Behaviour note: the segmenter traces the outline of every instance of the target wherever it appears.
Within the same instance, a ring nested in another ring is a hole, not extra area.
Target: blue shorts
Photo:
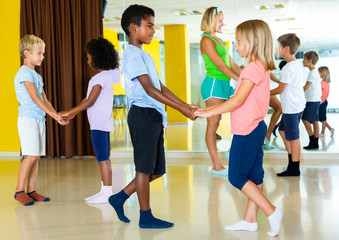
[[[234,94],[234,90],[232,86],[230,85],[230,81],[225,80],[221,80],[209,77],[206,77],[203,82],[201,86],[201,91],[202,97],[204,101],[208,100],[210,98],[215,98],[227,100]]]
[[[306,120],[310,122],[319,121],[319,111],[320,103],[322,102],[307,102],[304,111],[303,110],[302,120]]]
[[[263,166],[263,145],[267,130],[267,127],[264,121],[261,121],[255,129],[249,134],[244,136],[242,135],[234,135],[232,141],[230,152],[229,165],[229,174],[228,174],[230,183],[235,187],[241,190],[243,187],[249,180],[253,182],[257,185],[263,184],[264,173]]]
[[[91,136],[92,144],[96,154],[97,161],[99,162],[107,160],[109,160],[110,154],[110,132],[108,132],[97,130],[91,130]]]
[[[279,131],[284,131],[286,140],[291,141],[299,139],[299,127],[301,116],[303,112],[299,112],[301,113],[291,114],[285,114],[283,113],[279,127]]]
[[[320,106],[319,109],[319,121],[322,122],[327,120],[327,117],[326,112],[328,103],[326,99]]]

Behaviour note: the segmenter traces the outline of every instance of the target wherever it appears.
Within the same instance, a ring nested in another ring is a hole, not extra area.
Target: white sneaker
[[[330,132],[331,132],[331,138],[334,134],[335,129],[333,127]]]
[[[319,137],[324,137],[326,135],[322,133],[321,134],[320,132]]]

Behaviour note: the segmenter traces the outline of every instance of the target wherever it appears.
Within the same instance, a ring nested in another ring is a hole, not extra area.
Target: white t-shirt
[[[113,83],[120,83],[119,70],[118,68],[113,70],[106,70],[102,71],[94,76],[92,78],[89,82],[87,93],[87,99],[92,91],[93,86],[97,85],[101,85],[101,90],[99,95],[95,102],[92,106],[87,109],[87,115],[91,130],[99,130],[109,132],[114,130],[114,123],[112,114],[113,102],[113,97],[114,93],[113,88]]]
[[[282,112],[286,114],[294,114],[299,113],[303,111],[305,107],[305,96],[303,88],[304,85],[303,80],[303,68],[300,62],[295,61],[291,61],[286,64],[283,68],[281,73],[280,82],[288,84],[284,90],[281,94]]]
[[[305,92],[306,101],[309,102],[321,102],[322,91],[321,88],[321,79],[318,71],[316,68],[309,72],[307,79],[307,82],[311,82],[311,84],[307,90]]]

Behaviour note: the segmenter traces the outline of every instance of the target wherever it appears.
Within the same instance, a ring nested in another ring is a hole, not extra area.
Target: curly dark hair
[[[88,42],[86,46],[86,49],[87,53],[91,55],[92,59],[92,60],[91,64],[93,68],[107,70],[114,69],[118,67],[119,67],[119,57],[118,53],[115,49],[113,44],[106,39],[100,37],[97,39],[93,39]]]
[[[141,5],[133,4],[135,5],[130,5],[124,12],[122,15],[121,21],[121,25],[125,33],[129,36],[129,32],[128,27],[129,27],[131,23],[133,23],[138,26],[142,25],[141,24],[141,21],[147,18],[147,16],[155,16],[154,10],[148,7]]]

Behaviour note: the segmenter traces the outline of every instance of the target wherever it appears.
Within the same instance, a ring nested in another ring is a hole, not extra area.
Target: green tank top
[[[218,69],[218,68],[210,59],[207,54],[202,54],[205,63],[206,75],[208,77],[215,78],[221,80],[230,81],[231,79]],[[225,64],[230,68],[229,51],[229,50],[226,45],[222,45],[211,36],[207,33],[204,33],[203,36],[206,36],[212,39],[216,44],[216,49],[219,55]]]

